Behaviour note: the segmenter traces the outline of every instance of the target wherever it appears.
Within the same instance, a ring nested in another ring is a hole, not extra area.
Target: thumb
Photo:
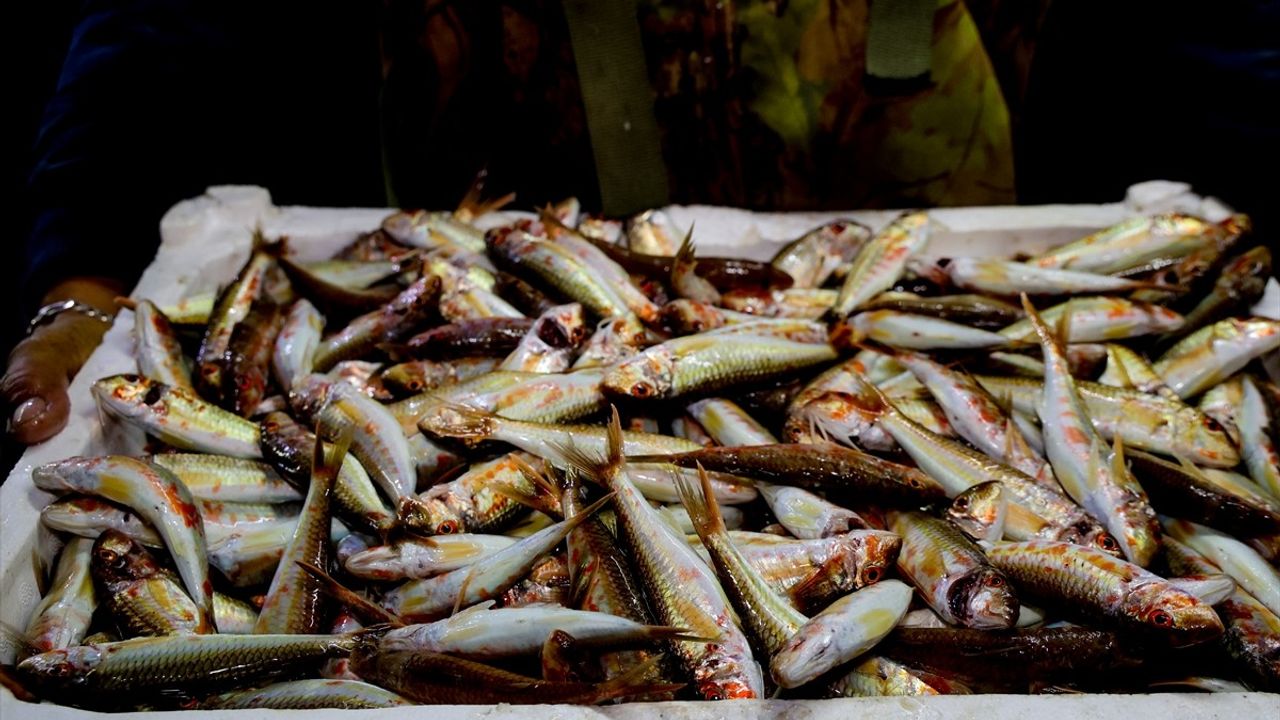
[[[0,395],[12,412],[9,423],[9,430],[13,438],[20,443],[28,445],[42,442],[59,432],[67,423],[70,407],[67,391],[69,374],[65,361],[55,356],[51,356],[47,350],[28,338],[14,348],[5,374],[0,383]]]

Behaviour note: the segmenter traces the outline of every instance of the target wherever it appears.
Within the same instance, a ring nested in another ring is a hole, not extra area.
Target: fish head
[[[1177,588],[1162,580],[1158,580],[1137,585],[1123,598],[1121,612],[1145,626],[1151,635],[1159,638],[1173,647],[1183,647],[1209,641],[1221,636],[1225,630],[1222,621],[1212,607],[1184,590]]]
[[[104,652],[96,645],[84,645],[65,649],[51,651],[31,656],[19,663],[17,669],[19,673],[29,678],[38,686],[49,689],[74,689],[83,685],[105,656]]]
[[[887,450],[896,448],[896,444],[889,435],[876,425],[876,416],[863,410],[847,393],[828,392],[797,408],[790,410],[784,428],[784,434],[790,442],[834,441],[845,445],[856,444],[868,450]]]
[[[309,423],[324,405],[335,382],[333,378],[319,373],[311,373],[295,381],[293,388],[289,390],[288,397],[290,407],[302,422]]]
[[[659,318],[662,326],[669,331],[678,335],[696,334],[723,326],[724,322],[723,315],[712,305],[684,298],[669,301],[659,310]]]
[[[424,498],[418,497],[406,497],[401,499],[397,514],[399,524],[405,529],[420,535],[444,535],[462,532],[465,526],[462,517],[443,500],[437,497]]]
[[[103,378],[95,382],[91,391],[99,407],[109,415],[127,419],[139,416],[147,412],[146,407],[160,400],[167,388],[164,384],[158,383],[136,374],[122,374]]]
[[[605,376],[602,385],[606,391],[642,400],[654,399],[664,397],[672,390],[675,362],[674,352],[662,345],[656,345],[635,356],[620,363],[609,370]]]
[[[382,230],[399,242],[412,245],[422,245],[427,233],[427,229],[425,223],[426,213],[420,209],[413,211],[402,211],[394,213],[383,220],[381,226]]]
[[[955,498],[945,512],[946,517],[964,533],[974,540],[984,540],[993,542],[1001,539],[1008,509],[1008,504],[1003,491],[1003,486],[997,481],[989,481],[970,487]]]
[[[539,319],[533,330],[542,341],[552,348],[576,348],[586,340],[588,333],[583,307],[577,302],[549,308]]]
[[[845,567],[847,573],[853,580],[853,588],[858,588],[873,584],[886,577],[895,565],[902,546],[902,538],[895,533],[878,530],[857,530],[844,535],[847,541],[844,545],[846,554]]]
[[[107,529],[98,537],[93,546],[91,568],[96,579],[108,586],[116,582],[140,579],[150,577],[163,571],[153,555],[125,534],[117,530]]]
[[[1178,447],[1193,448],[1194,457],[1188,458],[1199,464],[1217,467],[1231,467],[1241,460],[1239,453],[1225,427],[1210,415],[1190,406],[1180,408],[1172,419],[1172,431]]]
[[[988,566],[979,568],[961,578],[948,595],[952,613],[964,621],[966,626],[977,629],[1005,629],[1013,627],[1019,615],[1019,602],[1009,582],[999,570]]]
[[[1145,312],[1149,318],[1154,332],[1159,333],[1165,333],[1174,331],[1182,327],[1184,320],[1182,315],[1163,306],[1144,302],[1131,301]]]
[[[755,662],[751,657],[731,658],[722,653],[709,653],[694,671],[694,682],[698,695],[706,700],[754,699],[758,697],[756,689],[761,683],[754,683],[748,674]]]

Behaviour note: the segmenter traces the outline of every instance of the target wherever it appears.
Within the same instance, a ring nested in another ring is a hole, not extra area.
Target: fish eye
[[[707,693],[705,696],[707,700],[715,701],[724,700],[724,695],[717,690]]]
[[[653,387],[647,383],[636,383],[631,387],[630,392],[631,395],[638,398],[646,398],[651,397],[654,393]]]
[[[1103,550],[1110,551],[1114,551],[1119,549],[1117,541],[1109,535],[1103,535],[1098,540],[1098,544]]]
[[[953,504],[957,508],[963,510],[968,508],[969,502],[967,498],[962,496],[955,499]]]
[[[1224,427],[1214,418],[1208,415],[1203,415],[1203,424],[1206,429],[1212,432],[1222,432]]]
[[[989,575],[984,583],[989,587],[993,587],[995,588],[1002,587],[1006,584],[1004,580],[1001,576],[995,575]]]
[[[438,534],[455,534],[458,530],[457,523],[452,520],[446,520],[439,523],[436,529]]]
[[[412,380],[407,383],[407,388],[412,391],[416,392],[421,390],[423,386],[423,383],[417,380]]]
[[[1164,283],[1172,285],[1173,284],[1177,284],[1179,279],[1177,273],[1172,270],[1168,270],[1163,275],[1163,279]]]
[[[864,576],[868,584],[872,584],[878,582],[882,577],[882,572],[881,568],[873,566],[866,569]]]
[[[1173,626],[1174,622],[1172,615],[1165,611],[1157,609],[1150,614],[1149,621],[1153,624],[1160,627],[1168,628]]]

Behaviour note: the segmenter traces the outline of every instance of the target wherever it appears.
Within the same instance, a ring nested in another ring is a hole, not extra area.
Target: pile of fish
[[[478,211],[396,213],[328,261],[299,262],[285,240],[256,236],[249,261],[220,293],[165,307],[134,298],[137,373],[101,378],[92,387],[107,437],[140,453],[64,459],[33,469],[33,484],[50,494],[37,551],[44,595],[21,636],[23,651],[7,678],[34,698],[95,708],[368,708],[420,703],[553,703],[976,693],[1280,690],[1280,391],[1261,366],[1280,346],[1280,320],[1249,316],[1271,274],[1271,257],[1239,215],[1217,223],[1183,215],[1139,217],[1030,258],[940,257],[929,252],[930,217],[908,212],[875,231],[851,220],[823,224],[782,248],[770,263],[696,256],[691,237],[654,212],[620,223],[581,215],[571,200],[484,232],[474,225]]]

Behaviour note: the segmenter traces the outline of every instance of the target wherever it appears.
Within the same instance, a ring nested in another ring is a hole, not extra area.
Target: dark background
[[[1012,113],[1019,199],[1023,203],[1116,201],[1130,183],[1153,178],[1181,179],[1253,216],[1258,231],[1268,243],[1276,226],[1276,173],[1280,153],[1280,2],[1220,0],[1210,3],[970,0],[967,4],[980,28]],[[82,3],[71,0],[14,4],[4,30],[8,132],[4,135],[3,189],[12,211],[4,215],[5,255],[0,267],[0,288],[5,309],[0,345],[5,357],[26,323],[31,302],[18,297],[23,242],[30,222],[26,183],[42,114],[53,90]],[[332,35],[311,38],[311,47],[339,47],[304,58],[269,52],[273,39],[310,33],[306,20],[291,19],[287,26],[254,28],[253,39],[264,53],[236,70],[256,78],[258,67],[281,61],[275,83],[310,74],[336,84],[350,80],[337,68],[370,61],[368,48],[347,47],[340,30],[368,22],[373,15],[365,11]],[[299,192],[283,191],[281,178],[260,177],[261,167],[241,178],[230,161],[208,183],[237,181],[259,183],[284,192],[279,201],[324,205],[378,203],[373,182],[293,184]],[[365,137],[366,147],[348,152],[348,165],[378,171],[368,158],[367,133],[376,133],[376,95],[368,107],[326,111],[320,132],[328,132],[335,154],[355,143],[340,133]],[[141,188],[164,188],[154,177],[135,177],[123,166],[112,182],[135,183]],[[157,202],[158,208],[199,192],[202,186],[170,188],[172,195]],[[219,138],[201,138],[202,158],[222,156]],[[307,158],[284,156],[279,164],[298,175]],[[260,83],[258,101],[271,91],[266,83]],[[316,94],[326,89],[310,79]],[[15,457],[10,446],[1,461]],[[321,30],[335,32],[332,21]]]

